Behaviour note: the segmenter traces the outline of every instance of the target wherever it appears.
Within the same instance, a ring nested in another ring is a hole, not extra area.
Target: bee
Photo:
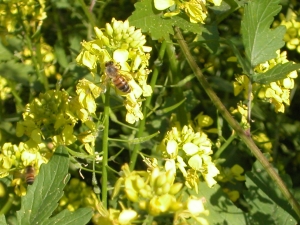
[[[121,91],[128,94],[129,93],[131,92],[131,89],[127,81],[124,76],[120,73],[119,68],[117,68],[113,61],[109,61],[105,63],[105,68],[106,66],[105,72],[112,82],[116,87],[117,88]]]
[[[35,170],[33,166],[31,164],[29,167],[28,165],[25,169],[25,180],[28,185],[29,185],[33,184],[35,177]]]

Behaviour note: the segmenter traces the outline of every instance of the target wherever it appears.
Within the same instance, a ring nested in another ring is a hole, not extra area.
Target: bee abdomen
[[[123,77],[119,76],[117,76],[117,77],[113,79],[113,82],[116,87],[121,91],[125,93],[129,93],[131,91],[130,87],[127,82]]]
[[[33,184],[35,178],[35,174],[34,167],[32,166],[27,166],[25,170],[26,170],[25,172],[26,174],[25,179],[26,183],[30,185]]]

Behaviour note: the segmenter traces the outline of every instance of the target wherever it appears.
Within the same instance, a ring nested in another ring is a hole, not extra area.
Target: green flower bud
[[[171,184],[170,183],[166,183],[166,184],[162,186],[162,191],[161,195],[164,194],[168,194],[170,190],[171,186]]]
[[[114,20],[112,24],[114,32],[114,34],[117,34],[122,33],[123,28],[123,24],[122,21],[120,21]]]
[[[164,185],[165,185],[166,181],[167,181],[166,174],[164,173],[162,173],[156,178],[155,183],[155,187],[160,187]]]
[[[145,189],[141,189],[138,191],[140,196],[143,198],[148,198],[152,196],[151,191],[149,192],[150,191]]]
[[[130,46],[130,44],[133,40],[133,38],[131,37],[129,37],[125,39],[126,43],[128,43]]]
[[[97,38],[101,40],[104,34],[103,33],[98,27],[94,27],[94,32],[95,30],[96,36],[99,37]]]
[[[116,35],[115,34],[114,39],[118,41],[122,40],[123,36],[124,35],[120,33]]]
[[[133,34],[131,36],[134,40],[138,40],[143,36],[140,29],[136,30],[135,30]]]
[[[114,30],[112,26],[110,25],[112,24],[106,23],[106,32],[111,38],[113,36]]]
[[[163,188],[161,187],[156,187],[158,188],[154,188],[156,189],[154,190],[156,195],[160,196],[164,194],[167,194],[163,192]]]
[[[167,180],[166,182],[170,184],[173,184],[175,177],[175,173],[174,175],[173,171],[169,170],[166,172],[166,176]]]
[[[133,202],[138,202],[139,199],[138,194],[135,190],[131,189],[126,189],[124,190],[128,199]]]
[[[136,190],[142,189],[145,185],[145,182],[143,178],[139,177],[138,177],[134,180],[133,185]]]
[[[121,186],[124,182],[124,178],[122,177],[118,179],[114,186],[114,190],[112,195],[112,199],[113,199],[118,195],[121,188]]]
[[[157,178],[158,177],[160,173],[158,168],[154,168],[152,171],[150,179],[150,185],[153,187]]]
[[[169,191],[169,194],[174,195],[175,195],[180,191],[183,186],[183,183],[176,183],[172,185]]]
[[[123,33],[127,33],[129,28],[129,21],[127,20],[125,20],[123,24]]]
[[[110,42],[108,37],[104,36],[102,36],[101,40],[105,46],[110,46]]]
[[[135,30],[135,27],[131,26],[132,27],[129,27],[127,31],[129,35],[133,34]]]

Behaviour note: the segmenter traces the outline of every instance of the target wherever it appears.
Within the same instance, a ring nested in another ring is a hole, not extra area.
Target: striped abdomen
[[[130,93],[131,91],[131,89],[128,83],[125,78],[120,75],[118,75],[112,79],[112,81],[117,88],[121,91],[125,93]]]
[[[25,169],[25,179],[26,183],[30,185],[33,184],[35,177],[35,171],[33,166],[27,166]]]

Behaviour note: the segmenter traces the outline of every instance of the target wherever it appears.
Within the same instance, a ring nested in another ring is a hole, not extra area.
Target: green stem
[[[236,137],[237,136],[235,132],[233,131],[232,135],[227,139],[225,143],[221,146],[213,156],[214,159],[218,159],[223,152]]]
[[[78,0],[81,6],[81,7],[85,14],[88,19],[88,20],[91,24],[92,27],[95,27],[95,22],[92,12],[89,11],[88,8],[83,0]]]
[[[174,44],[168,44],[167,47],[167,51],[168,59],[170,63],[170,67],[172,75],[173,80],[172,83],[176,83],[176,84],[182,80],[183,78],[178,66],[178,61],[176,57],[175,51]],[[176,109],[176,118],[180,123],[182,126],[187,124],[188,122],[187,113],[184,107],[184,103],[177,108]],[[177,101],[178,102],[182,101],[185,97],[184,97],[182,88],[181,87],[177,87],[179,88],[174,89],[174,96]]]
[[[0,211],[0,215],[3,215],[10,211],[10,210],[12,206],[14,201],[16,200],[13,194],[9,194],[9,195],[8,199],[7,199],[5,204],[3,206]]]
[[[29,36],[30,36],[29,32],[25,24],[22,22],[23,29],[24,31],[24,35],[28,48],[30,51],[32,62],[38,79],[40,79],[43,84],[45,91],[49,90],[48,78],[46,76],[44,72],[44,69],[40,69],[43,68],[43,63],[41,64],[38,63],[37,57],[39,56],[41,57],[41,56],[40,47],[40,42],[41,40],[39,38],[39,44],[36,45],[36,55],[35,52],[34,52],[31,40]],[[40,57],[40,60],[38,61],[42,62],[42,60]]]
[[[107,191],[108,181],[107,183],[108,177],[107,169],[108,167],[108,143],[109,125],[109,121],[110,101],[110,87],[108,84],[105,96],[104,115],[104,124],[103,138],[102,149],[103,153],[102,166],[102,202],[104,207],[106,208],[107,206]]]
[[[176,37],[180,47],[185,55],[186,59],[196,76],[199,82],[213,103],[224,118],[228,123],[235,131],[237,135],[241,138],[246,145],[251,151],[252,153],[262,165],[272,179],[276,184],[291,205],[293,209],[297,214],[300,219],[300,204],[296,201],[294,197],[289,191],[275,170],[262,153],[256,145],[250,136],[251,134],[243,130],[243,129],[227,110],[215,93],[203,75],[201,70],[197,65],[192,56],[179,28],[177,26],[175,29],[175,37]]]
[[[144,117],[144,118],[139,124],[138,130],[136,138],[140,138],[144,132],[146,120],[147,111],[150,105],[152,97],[152,95],[146,99],[144,106],[143,104],[143,110],[142,110]],[[135,167],[136,162],[137,158],[140,148],[140,144],[136,144],[133,149],[130,161],[130,170],[133,170]],[[152,77],[150,83],[150,85],[152,89],[153,90],[157,80],[159,72],[159,68],[157,67],[155,67],[153,71]],[[165,52],[167,44],[166,41],[163,41],[159,52],[158,61],[162,62]]]

